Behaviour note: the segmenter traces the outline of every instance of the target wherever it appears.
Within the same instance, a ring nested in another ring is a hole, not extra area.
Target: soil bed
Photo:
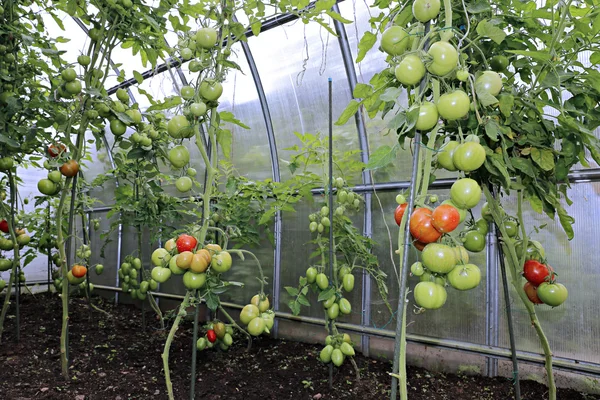
[[[71,363],[69,381],[61,378],[59,346],[61,305],[56,295],[38,294],[24,297],[21,309],[21,340],[18,345],[15,340],[15,318],[9,317],[0,350],[0,398],[14,400],[37,399],[68,399],[72,400],[111,399],[166,399],[161,355],[164,343],[165,332],[159,330],[152,313],[146,315],[154,323],[144,332],[141,327],[141,311],[133,306],[120,305],[116,307],[96,297],[93,301],[112,316],[89,310],[84,299],[71,299],[70,349]],[[198,378],[196,398],[209,400],[226,399],[323,399],[384,399],[389,397],[391,364],[357,355],[356,360],[363,378],[358,382],[349,361],[334,371],[334,389],[328,389],[328,368],[317,360],[321,346],[264,338],[256,339],[250,352],[245,351],[246,340],[240,337],[227,352],[208,350],[198,353]],[[409,367],[410,400],[459,400],[512,399],[512,385],[508,379],[432,373],[422,369]],[[190,322],[180,328],[171,349],[170,360],[171,372],[176,400],[189,398],[190,361],[192,335]],[[525,381],[521,383],[523,399],[540,400],[547,398],[546,387],[535,382]],[[571,390],[559,390],[558,398],[562,400],[600,399],[600,396],[583,395]]]

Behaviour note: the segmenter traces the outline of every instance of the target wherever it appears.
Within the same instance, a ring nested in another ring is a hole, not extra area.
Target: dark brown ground
[[[9,317],[0,350],[0,399],[18,400],[31,399],[166,399],[161,354],[164,342],[163,333],[154,327],[142,332],[140,309],[122,305],[117,308],[107,303],[100,304],[113,318],[94,311],[90,320],[87,304],[81,299],[71,299],[71,357],[70,380],[61,379],[59,348],[61,306],[58,297],[39,294],[25,297],[21,310],[21,343],[15,343],[15,319]],[[363,378],[358,382],[348,361],[334,373],[334,390],[327,389],[328,368],[317,360],[320,346],[264,338],[256,339],[250,352],[245,351],[245,340],[238,340],[228,352],[206,350],[198,354],[198,377],[196,399],[216,400],[221,399],[385,399],[389,397],[391,365],[358,355],[356,359]],[[507,379],[437,374],[418,368],[409,368],[410,400],[428,400],[511,399],[512,385]],[[181,327],[172,346],[170,364],[176,400],[189,399],[191,328],[189,323]],[[546,398],[546,387],[531,381],[521,383],[523,399],[541,400]],[[559,400],[600,399],[600,396],[586,396],[570,390],[559,390]],[[95,297],[94,302],[98,304],[102,301]]]

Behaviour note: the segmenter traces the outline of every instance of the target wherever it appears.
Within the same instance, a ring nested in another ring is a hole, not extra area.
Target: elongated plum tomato
[[[433,210],[432,215],[432,223],[435,229],[442,233],[447,233],[453,231],[459,225],[460,221],[460,215],[458,210],[454,207],[448,204],[441,204]]]
[[[460,119],[466,116],[470,109],[470,100],[467,94],[461,90],[456,90],[456,91],[444,94],[438,100],[437,106],[439,114],[442,118],[450,121]]]
[[[179,253],[181,253],[185,251],[193,251],[197,244],[197,239],[194,237],[190,235],[186,234],[182,234],[177,238],[176,243],[177,249]]]
[[[427,309],[437,309],[441,307],[445,304],[447,297],[447,292],[443,286],[434,282],[419,282],[414,289],[414,295],[415,303],[420,307]]]
[[[459,208],[468,209],[472,208],[478,204],[481,198],[482,191],[477,181],[469,178],[463,178],[456,181],[451,187],[450,195],[452,200]]]
[[[566,288],[563,284],[557,283],[550,283],[544,282],[537,287],[537,294],[540,300],[549,306],[556,307],[560,305],[565,302],[568,296],[568,292]]]
[[[429,21],[437,17],[440,11],[440,0],[413,0],[412,11],[415,18],[419,21],[424,23]]]
[[[523,269],[523,274],[526,279],[533,285],[537,287],[542,283],[551,279],[551,274],[549,269],[547,265],[541,263],[535,260],[529,260],[525,262]]]
[[[394,213],[395,222],[396,222],[399,227],[401,222],[401,221],[406,209],[408,205],[408,203],[404,203],[399,205],[398,205]]]
[[[432,211],[426,208],[418,208],[412,213],[409,226],[412,236],[418,241],[425,243],[431,243],[437,241],[442,234],[434,228],[432,224]]]
[[[449,282],[452,287],[458,290],[469,290],[474,288],[478,286],[481,280],[481,273],[479,268],[474,264],[468,264],[464,265],[458,265],[448,273],[447,277]]]
[[[436,273],[445,274],[451,271],[456,266],[456,257],[453,248],[447,245],[438,243],[430,243],[422,250],[422,263],[429,270]]]
[[[478,93],[482,91],[488,92],[493,96],[497,96],[502,89],[502,79],[498,73],[493,71],[485,71],[476,79],[475,83]]]
[[[456,168],[459,170],[467,172],[473,171],[479,168],[484,164],[486,157],[485,150],[481,144],[473,142],[466,142],[457,146],[454,151],[452,156],[452,160]]]
[[[413,54],[409,54],[401,60],[399,64],[396,67],[394,72],[396,77],[399,82],[407,86],[411,86],[416,84],[420,82],[424,76],[426,71],[424,65],[422,61],[418,56]]]
[[[381,37],[381,46],[382,50],[388,54],[395,56],[403,54],[407,49],[409,41],[409,35],[404,29],[399,26],[394,25],[390,27],[384,31]]]
[[[415,127],[418,130],[426,131],[431,129],[437,124],[439,117],[438,111],[436,105],[430,102],[425,102],[420,104],[419,110],[419,114],[416,122]]]
[[[432,44],[427,53],[432,57],[432,61],[427,66],[428,71],[434,75],[443,76],[449,73],[456,68],[458,61],[458,53],[455,47],[450,43],[443,41],[439,41]]]
[[[529,282],[526,282],[523,288],[529,300],[534,304],[543,304],[543,302],[539,297],[537,294],[537,287],[533,285]]]

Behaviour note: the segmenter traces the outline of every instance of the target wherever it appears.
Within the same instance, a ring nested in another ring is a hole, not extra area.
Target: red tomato
[[[215,331],[211,329],[212,330],[208,330],[206,336],[208,341],[212,343],[216,342],[217,338],[216,332]]]
[[[397,206],[397,207],[394,213],[394,217],[396,222],[399,227],[401,222],[401,221],[406,209],[408,205],[408,203],[404,203],[402,204]]]
[[[542,283],[551,280],[551,272],[547,265],[541,263],[535,260],[529,260],[525,262],[523,269],[523,275],[530,283],[536,287]]]
[[[71,271],[73,276],[77,278],[81,278],[85,276],[87,272],[87,268],[85,266],[79,265],[74,265]]]
[[[58,156],[62,153],[66,151],[66,146],[63,144],[57,144],[59,145],[54,144],[50,144],[47,149],[49,156],[53,158]]]
[[[8,223],[6,220],[2,220],[1,222],[0,220],[0,231],[5,232],[3,233],[7,233],[9,232],[9,228]]]
[[[432,211],[423,207],[415,210],[412,214],[410,220],[410,232],[415,239],[423,243],[431,243],[437,241],[442,234],[433,227]]]
[[[185,251],[193,251],[197,244],[197,240],[193,236],[185,234],[183,234],[178,237],[176,244],[179,253],[181,253]]]
[[[537,294],[537,288],[529,282],[526,282],[523,288],[527,296],[532,303],[537,304],[543,304],[543,303],[539,298]]]
[[[454,207],[450,205],[446,204],[442,204],[435,208],[432,213],[432,223],[435,229],[442,233],[447,233],[453,231],[459,225],[460,221],[460,214],[458,210]]]
[[[422,251],[427,244],[419,241],[414,241],[413,244],[416,249],[420,251]]]
[[[72,159],[63,164],[60,168],[60,170],[61,174],[67,177],[74,177],[79,171],[79,166],[78,162]]]

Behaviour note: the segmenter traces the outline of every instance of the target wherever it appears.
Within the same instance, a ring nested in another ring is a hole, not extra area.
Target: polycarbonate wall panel
[[[322,133],[325,139],[328,132],[328,77],[333,79],[333,116],[334,122],[351,99],[349,86],[337,38],[315,24],[306,25],[298,21],[263,33],[249,41],[266,94],[272,117],[279,157],[283,162],[280,170],[283,181],[292,175],[285,162],[294,154],[284,149],[300,143],[294,133]],[[341,151],[359,149],[358,137],[354,119],[350,119],[344,126],[333,126],[333,133],[336,138],[336,150]],[[355,176],[346,178],[354,183],[360,182],[360,174]]]
[[[422,314],[415,314],[414,299],[412,293],[408,295],[409,302],[407,318],[408,328],[408,333],[441,338],[461,340],[476,343],[485,343],[486,285],[486,278],[487,272],[485,251],[478,253],[469,253],[470,261],[480,267],[482,276],[480,285],[475,289],[463,292],[447,287],[448,298],[444,307],[438,310],[429,310]],[[393,213],[386,210],[394,210],[397,206],[395,199],[396,193],[378,193],[384,210],[383,215],[376,198],[373,199],[373,238],[378,244],[375,251],[382,269],[388,276],[386,281],[389,291],[389,300],[393,310],[396,310],[398,303],[398,280],[390,255],[388,228],[391,234],[392,252],[398,248],[398,235],[399,229],[394,220]],[[381,299],[377,286],[373,282],[372,289],[371,325],[377,328],[395,330],[396,322]],[[438,196],[440,202],[449,197],[448,190],[438,190],[429,192]],[[410,249],[409,265],[416,261],[420,254],[412,245]],[[409,278],[409,287],[412,291],[420,279],[414,276]],[[397,269],[399,265],[399,257],[394,253],[394,262]],[[479,215],[479,208],[473,210],[474,215]],[[460,232],[464,224],[457,228],[456,232]]]
[[[566,209],[575,219],[574,231],[576,236],[572,241],[568,240],[558,221],[551,221],[547,216],[530,211],[528,204],[524,201],[525,218],[528,232],[532,238],[541,242],[545,249],[548,263],[553,266],[558,275],[558,281],[564,284],[569,292],[569,298],[563,305],[553,308],[543,305],[535,308],[542,326],[549,340],[554,355],[590,362],[600,363],[600,342],[597,337],[600,327],[598,312],[600,308],[600,298],[597,294],[600,283],[600,270],[597,263],[600,211],[600,183],[576,183],[569,191],[569,196],[575,203]],[[511,285],[511,298],[514,311],[514,323],[518,348],[527,351],[541,352],[541,347],[524,306]],[[509,197],[503,203],[509,214],[516,214],[516,197]],[[504,317],[501,322],[500,341],[501,345],[508,346],[508,334]],[[535,234],[533,227],[548,224],[545,229]]]

